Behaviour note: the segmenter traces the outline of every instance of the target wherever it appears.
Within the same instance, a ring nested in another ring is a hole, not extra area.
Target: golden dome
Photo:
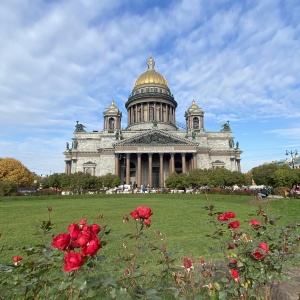
[[[168,87],[168,83],[166,79],[159,73],[154,70],[154,68],[155,62],[151,56],[150,57],[147,63],[148,66],[148,70],[139,76],[135,82],[134,87],[135,88],[140,85],[147,84],[157,84],[164,85]]]
[[[194,101],[193,99],[192,104],[189,108],[189,110],[193,109],[191,110],[197,110],[202,109],[195,103],[195,99]]]
[[[114,99],[113,101],[112,99],[111,104],[106,110],[110,110],[115,109],[113,110],[117,109],[118,111],[118,109],[115,105]]]
[[[117,109],[117,108],[114,103],[114,101],[113,99],[111,105],[106,109]]]

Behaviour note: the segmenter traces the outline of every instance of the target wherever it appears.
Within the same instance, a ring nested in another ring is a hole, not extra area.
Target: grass
[[[217,211],[232,211],[236,213],[238,219],[243,222],[242,227],[248,226],[246,221],[252,219],[257,208],[254,197],[248,196],[224,195],[209,195],[208,199],[204,194],[197,195],[179,194],[141,194],[119,195],[83,195],[61,196],[25,197],[0,197],[0,232],[2,236],[0,243],[4,248],[10,247],[33,246],[40,242],[35,235],[35,226],[48,218],[47,206],[52,206],[51,220],[54,225],[53,234],[67,232],[67,228],[70,223],[78,222],[82,218],[88,219],[88,224],[98,223],[111,229],[111,233],[104,239],[107,243],[100,251],[110,261],[116,258],[121,251],[125,235],[132,232],[134,227],[132,218],[129,223],[122,223],[123,214],[128,214],[138,206],[150,206],[153,212],[152,224],[148,231],[148,237],[155,236],[157,231],[161,231],[168,250],[176,251],[182,250],[180,256],[211,257],[211,247],[217,242],[205,236],[207,233],[211,233],[213,229],[212,225],[206,222],[211,219],[203,208],[210,201],[216,207]],[[281,224],[286,225],[299,222],[300,201],[292,199],[276,199],[264,204],[275,216],[282,215]],[[11,262],[12,256],[21,255],[20,250],[2,251],[0,255],[0,262]],[[97,218],[100,213],[105,217],[101,219]]]

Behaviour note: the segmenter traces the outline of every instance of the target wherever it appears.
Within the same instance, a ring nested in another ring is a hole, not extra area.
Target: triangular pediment
[[[159,130],[152,130],[145,133],[140,134],[131,138],[124,140],[116,144],[116,145],[120,146],[137,145],[196,145],[197,143],[189,141],[189,140],[182,138],[178,137],[175,135],[168,132],[163,131]]]

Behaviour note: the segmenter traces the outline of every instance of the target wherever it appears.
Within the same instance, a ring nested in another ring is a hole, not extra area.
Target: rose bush
[[[236,212],[217,212],[211,203],[204,208],[208,213],[209,219],[208,223],[212,228],[210,237],[219,241],[218,246],[210,251],[218,254],[219,259],[203,258],[200,252],[197,257],[181,257],[181,253],[169,250],[162,230],[150,234],[152,210],[147,206],[139,206],[129,213],[132,219],[125,214],[119,218],[125,228],[131,228],[131,232],[124,236],[124,242],[116,241],[121,245],[118,257],[109,259],[107,265],[105,258],[97,253],[106,244],[104,240],[109,231],[105,226],[95,223],[88,225],[88,219],[82,219],[76,223],[70,223],[66,232],[52,236],[51,210],[48,209],[49,219],[39,226],[42,243],[34,247],[19,249],[20,254],[14,257],[11,265],[0,264],[0,295],[6,299],[150,299],[271,299],[270,290],[273,280],[280,278],[285,261],[296,255],[299,248],[299,237],[296,231],[298,224],[285,227],[277,226],[277,218],[265,211],[259,201],[255,218],[249,215],[249,220],[241,221]],[[146,264],[149,256],[154,256],[158,266],[155,272],[147,270]],[[50,243],[44,242],[47,236],[51,239]],[[99,218],[103,221],[103,213]]]

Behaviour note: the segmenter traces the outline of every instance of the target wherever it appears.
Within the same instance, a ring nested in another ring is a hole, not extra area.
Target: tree
[[[187,179],[188,178],[186,174],[180,173],[182,174],[177,174],[175,171],[171,176],[166,179],[165,183],[168,188],[174,188],[181,189],[185,188],[188,184]]]
[[[18,193],[18,189],[17,185],[11,182],[7,181],[0,181],[0,196],[9,196],[16,195]]]
[[[231,184],[229,183],[231,182],[228,182],[230,186],[231,185],[238,184],[239,185],[245,185],[247,182],[246,175],[242,173],[237,171],[233,171],[231,174],[231,180],[232,180]]]
[[[248,171],[245,175],[246,185],[253,185],[253,176],[251,171]]]
[[[210,186],[211,184],[210,180],[209,175],[212,171],[211,170],[203,169],[195,169],[191,171],[188,177],[188,185],[193,187]]]
[[[215,168],[210,174],[210,181],[214,187],[220,187],[231,186],[235,184],[236,183],[235,180],[232,175],[232,172],[224,168]]]
[[[295,170],[290,168],[290,167],[286,165],[284,166],[274,172],[274,180],[275,182],[274,187],[292,187],[292,186],[298,179],[298,175],[295,171]]]
[[[111,188],[117,186],[121,184],[120,178],[116,175],[109,173],[101,177],[103,186],[109,188]]]
[[[276,184],[275,180],[274,179],[274,172],[281,168],[278,164],[274,163],[270,163],[272,164],[266,164],[256,167],[251,170],[255,184],[260,185],[271,186],[275,186]]]
[[[34,174],[30,171],[19,161],[13,158],[3,158],[5,159],[0,159],[0,180],[3,181],[10,182],[15,184],[18,186],[32,186],[33,184]]]

